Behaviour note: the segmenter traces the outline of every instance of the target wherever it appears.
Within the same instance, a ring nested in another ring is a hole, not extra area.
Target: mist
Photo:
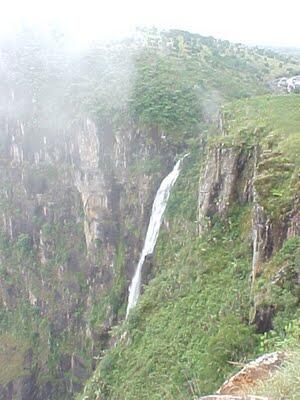
[[[242,7],[237,1],[218,2],[214,1],[204,5],[193,1],[178,5],[168,1],[162,4],[157,1],[149,2],[120,2],[114,1],[104,5],[92,0],[76,3],[68,1],[39,2],[31,0],[25,3],[13,1],[5,5],[0,18],[0,115],[22,121],[25,130],[37,143],[39,135],[52,137],[59,135],[84,115],[91,115],[100,128],[110,126],[125,113],[132,115],[133,92],[136,82],[138,57],[145,51],[145,37],[150,32],[157,32],[175,28],[235,41],[256,44],[268,43],[280,46],[298,46],[299,24],[294,22],[294,13],[290,14],[288,23],[282,20],[282,15],[255,1]],[[184,78],[179,89],[191,92],[196,106],[194,111],[208,120],[218,113],[219,106],[223,98],[217,86],[208,90],[196,81],[186,82]],[[173,85],[178,74],[183,74],[178,63],[178,69],[174,68],[170,76],[164,76],[166,86]],[[294,1],[287,1],[284,6],[298,6]],[[278,30],[279,16],[281,23],[280,38],[278,38]],[[170,107],[178,106],[175,100]],[[151,81],[146,90],[151,90]],[[255,17],[255,30],[252,28]]]
[[[229,0],[225,1],[215,0],[208,2],[201,2],[193,0],[178,3],[168,0],[162,2],[157,0],[149,1],[130,0],[126,1],[115,0],[108,2],[101,2],[93,0],[80,1],[76,2],[68,0],[61,1],[57,0],[40,2],[36,0],[29,0],[25,2],[18,0],[13,0],[2,5],[0,21],[0,37],[18,32],[24,25],[35,26],[46,29],[55,27],[64,32],[71,46],[78,49],[86,46],[93,41],[131,36],[136,27],[142,26],[147,28],[155,26],[161,29],[180,29],[204,35],[254,45],[300,47],[300,35],[299,18],[300,6],[297,0],[278,1],[275,6],[271,1],[262,2],[258,0],[247,1]]]

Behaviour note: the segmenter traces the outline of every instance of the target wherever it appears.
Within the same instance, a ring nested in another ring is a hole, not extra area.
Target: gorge
[[[253,48],[177,30],[165,32],[140,32],[138,37],[107,45],[97,44],[80,56],[68,54],[59,38],[48,39],[28,30],[15,40],[1,43],[0,70],[0,399],[11,400],[122,400],[193,399],[214,393],[239,367],[258,357],[278,350],[293,353],[290,360],[295,360],[299,347],[300,208],[299,197],[300,95],[273,91],[272,82],[283,76],[298,76],[300,69],[299,58],[266,50]]]

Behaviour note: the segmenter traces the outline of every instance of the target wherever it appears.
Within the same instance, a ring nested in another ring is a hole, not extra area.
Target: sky
[[[157,27],[161,29],[168,29],[173,28],[186,30],[204,35],[252,45],[273,46],[300,47],[300,0],[153,0],[26,0],[0,0],[1,9],[0,22],[0,37],[15,33],[24,25],[41,26],[45,28],[50,25],[60,27],[79,47],[93,40],[116,38],[129,35],[134,32],[136,27]]]

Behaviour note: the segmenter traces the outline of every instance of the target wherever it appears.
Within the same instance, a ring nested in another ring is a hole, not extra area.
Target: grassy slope
[[[100,121],[115,120],[117,115],[123,116],[117,125],[132,119],[146,130],[154,126],[162,130],[168,130],[168,139],[177,145],[189,139],[187,131],[198,132],[202,122],[202,111],[207,116],[213,115],[224,99],[238,98],[265,93],[267,89],[266,81],[276,76],[297,70],[298,66],[273,55],[207,38],[202,38],[198,49],[192,54],[180,45],[178,50],[167,53],[156,51],[134,54],[123,49],[120,53],[95,51],[79,63],[79,68],[72,67],[72,80],[65,82],[65,75],[52,77],[53,71],[46,69],[47,77],[32,74],[31,64],[27,65],[27,54],[16,63],[23,66],[17,72],[18,80],[22,81],[31,101],[31,89],[41,88],[46,94],[54,86],[61,93],[52,97],[47,95],[44,107],[47,115],[55,109],[58,117],[61,100],[72,99],[80,111],[86,110]],[[37,349],[43,361],[47,360],[49,370],[55,369],[61,356],[66,352],[71,354],[78,345],[76,331],[65,333],[60,337],[52,337],[50,346],[48,339],[52,313],[42,318],[34,307],[29,304],[22,290],[23,284],[21,270],[24,266],[32,268],[33,289],[38,291],[40,286],[39,270],[43,271],[31,249],[23,248],[27,239],[22,233],[15,244],[4,240],[4,248],[0,250],[2,254],[1,278],[21,290],[15,313],[2,312],[0,322],[0,332],[9,332],[28,342]],[[167,252],[171,257],[174,247],[182,248],[175,265],[174,259],[169,258],[170,274],[174,264],[174,274],[182,272],[183,258],[188,256],[190,261],[183,263],[199,273],[197,280],[202,281],[202,270],[211,269],[216,275],[207,277],[207,281],[218,281],[218,268],[212,256],[209,260],[209,254],[214,254],[217,243],[220,248],[220,258],[223,264],[235,263],[236,256],[228,254],[226,249],[236,232],[220,227],[212,235],[211,243],[202,255],[203,242],[195,235],[196,195],[200,160],[196,156],[188,162],[186,182],[180,180],[181,190],[174,193],[174,199],[170,206],[171,230],[169,234],[174,240],[162,235],[157,260],[159,266],[165,265]],[[54,288],[57,283],[53,274],[68,257],[71,242],[69,232],[79,231],[75,247],[82,253],[82,226],[57,226],[45,226],[49,236],[57,243],[56,253],[47,267],[46,279]],[[78,320],[91,319],[96,321],[96,327],[101,324],[113,300],[109,299],[109,305],[104,300],[100,306],[104,316],[97,310],[83,318],[81,308],[78,309]],[[36,144],[47,132],[41,122],[28,139]],[[237,308],[237,318],[244,321],[247,317],[247,311],[238,308],[233,294],[224,305],[234,303]],[[250,248],[241,241],[233,244],[242,247],[242,260],[250,259]],[[132,78],[129,72],[132,60],[136,63],[134,90],[127,90]],[[19,210],[6,208],[12,205],[4,204],[1,197],[0,211],[14,214]],[[212,288],[211,295],[213,314],[217,316],[219,311]],[[242,212],[249,223],[248,210],[234,210],[232,219],[236,219]],[[182,392],[194,390],[187,384],[182,383],[185,379],[180,372]],[[207,256],[207,265],[195,270],[200,254],[204,261]],[[249,273],[249,263],[243,262],[241,274],[246,277]],[[13,74],[8,80],[6,76],[1,80],[13,88],[15,84]],[[243,303],[248,303],[247,283],[244,279]],[[224,281],[229,282],[234,273],[224,271]],[[224,235],[225,246],[221,246],[220,239],[216,242],[213,237]],[[113,295],[119,291],[114,289],[112,298],[117,297],[115,302],[119,308],[120,297]],[[184,296],[189,290],[189,275],[187,275]],[[58,312],[54,297],[50,300],[53,310]],[[223,378],[229,367],[219,372],[219,381]],[[89,352],[90,342],[81,345],[85,352]],[[173,377],[178,376],[180,366],[176,364]],[[150,381],[146,393],[155,392]],[[43,57],[36,57],[37,64],[43,66]],[[82,287],[82,276],[73,277]],[[23,110],[19,118],[32,118],[31,114],[23,115]],[[51,135],[60,130],[51,126]],[[207,325],[211,317],[209,308],[207,312]],[[196,289],[191,296],[197,299],[198,293]],[[237,351],[243,353],[243,341]],[[15,368],[15,375],[12,379],[19,376],[19,370]],[[57,59],[48,64],[58,66]],[[36,343],[37,332],[40,336],[38,347]],[[189,299],[182,307],[189,308]],[[37,229],[41,228],[39,220],[35,225]],[[165,318],[169,317],[169,311],[165,310]],[[199,321],[203,312],[199,308]],[[196,99],[193,110],[190,104]],[[170,390],[174,391],[172,378]],[[158,292],[162,283],[157,282]],[[168,282],[169,276],[161,277]],[[61,203],[54,206],[62,209]],[[201,301],[206,302],[206,293]],[[44,171],[48,179],[50,172]],[[149,64],[149,54],[153,62]],[[178,327],[183,322],[179,318]],[[190,316],[193,321],[194,310]],[[188,243],[183,242],[185,235]],[[39,116],[43,122],[43,113]],[[178,125],[184,119],[184,125]],[[194,116],[201,116],[200,121]],[[154,336],[151,332],[149,341]],[[41,76],[44,84],[40,84]]]
[[[233,205],[226,221],[220,221],[216,217],[212,230],[200,239],[196,233],[196,200],[200,166],[202,161],[195,151],[187,162],[170,198],[166,217],[170,227],[161,232],[156,251],[156,276],[150,283],[124,328],[128,332],[126,339],[122,341],[104,357],[91,381],[86,387],[84,399],[96,399],[96,393],[110,399],[188,399],[198,395],[213,392],[233,369],[230,361],[242,361],[264,350],[258,345],[259,338],[252,330],[248,323],[250,304],[249,276],[251,268],[251,211],[249,206]],[[298,133],[300,128],[299,115],[300,97],[294,96],[266,97],[239,101],[225,107],[228,134],[227,143],[250,147],[257,138],[252,136],[256,126],[264,126],[260,143],[263,147],[270,132],[275,132],[273,146],[279,146],[285,157],[296,164],[299,151]],[[270,202],[274,196],[270,191],[268,195]]]
[[[7,384],[17,376],[22,377],[28,376],[30,371],[26,370],[25,361],[26,354],[29,349],[29,344],[24,341],[18,340],[8,335],[0,335],[0,364],[1,370],[0,381],[0,385],[4,386]]]
[[[292,199],[300,188],[298,180],[298,175],[300,164],[299,150],[300,146],[300,100],[298,95],[290,96],[266,96],[234,102],[224,108],[224,113],[226,121],[225,128],[228,136],[216,138],[216,141],[221,141],[229,144],[233,143],[237,145],[245,144],[250,147],[259,143],[259,153],[269,152],[266,158],[262,157],[259,164],[255,185],[259,201],[270,217],[278,217],[283,211],[284,207],[291,203]]]

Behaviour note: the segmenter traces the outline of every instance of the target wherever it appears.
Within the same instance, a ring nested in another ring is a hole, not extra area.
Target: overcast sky
[[[83,44],[92,39],[104,39],[126,35],[134,31],[136,26],[154,26],[165,29],[172,28],[184,29],[204,35],[211,35],[215,37],[248,44],[300,47],[300,0],[136,0],[10,0],[0,0],[1,9],[0,22],[0,36],[15,32],[25,23],[46,26],[54,22],[79,43]]]

